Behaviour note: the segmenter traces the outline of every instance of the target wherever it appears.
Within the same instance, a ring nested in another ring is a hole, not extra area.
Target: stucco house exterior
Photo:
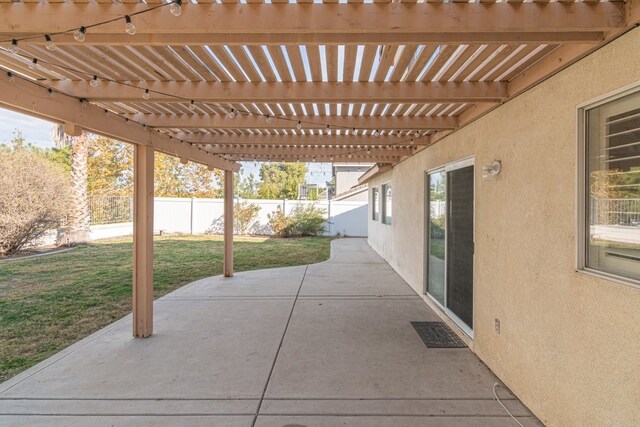
[[[469,345],[472,350],[500,377],[545,424],[563,426],[613,425],[630,427],[640,421],[640,247],[638,243],[637,209],[610,207],[606,213],[595,214],[594,202],[637,199],[640,180],[640,29],[636,28],[478,119],[392,167],[378,166],[364,175],[359,182],[368,183],[370,206],[368,242]],[[602,175],[606,175],[609,194],[603,194]]]

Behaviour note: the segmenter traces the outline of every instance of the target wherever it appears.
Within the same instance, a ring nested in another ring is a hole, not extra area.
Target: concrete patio
[[[147,339],[131,338],[131,317],[124,318],[0,385],[0,425],[75,425],[332,426],[336,425],[375,426],[517,426],[493,397],[492,386],[500,380],[468,349],[427,349],[409,322],[440,320],[413,291],[362,239],[343,239],[332,242],[332,260],[314,265],[239,273],[232,278],[214,277],[197,281],[155,302],[155,335]],[[497,391],[504,403],[524,426],[540,425],[539,421],[501,384]]]

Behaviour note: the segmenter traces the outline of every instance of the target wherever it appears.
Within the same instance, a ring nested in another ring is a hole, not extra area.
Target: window
[[[392,190],[391,183],[387,183],[382,186],[382,209],[383,223],[390,225],[392,222]]]
[[[640,284],[640,90],[633,93],[626,93],[618,97],[581,110],[581,115],[584,139],[583,170],[584,175],[581,202],[584,209],[580,234],[583,240],[581,244],[579,267],[612,275]]]
[[[373,188],[372,187],[371,194],[372,216],[372,220],[377,221],[379,220],[380,214],[379,193],[379,191],[377,187]]]

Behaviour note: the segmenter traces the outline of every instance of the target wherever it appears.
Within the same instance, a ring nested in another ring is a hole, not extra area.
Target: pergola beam
[[[387,155],[370,155],[359,153],[357,153],[350,156],[348,154],[326,155],[320,155],[316,156],[310,155],[291,156],[283,155],[270,155],[266,154],[251,156],[243,160],[243,161],[288,162],[319,162],[344,163],[358,162],[367,163],[380,163],[393,164],[399,162],[407,156]]]
[[[591,37],[598,38],[598,33],[624,24],[624,6],[621,2],[573,3],[440,3],[320,4],[193,4],[184,2],[182,17],[176,18],[162,8],[133,17],[138,31],[133,37],[123,34],[122,21],[96,27],[87,32],[87,43],[116,44],[134,43],[155,44],[191,43],[204,44],[222,43],[259,44],[400,43],[412,40],[416,43],[439,42],[458,36],[457,42],[479,43],[494,42],[569,42],[573,34],[582,42]],[[21,37],[36,34],[62,32],[88,24],[134,14],[150,7],[146,4],[76,3],[20,3],[0,3],[0,34]],[[548,40],[528,40],[527,34],[544,34]],[[72,36],[56,37],[59,43],[71,42]]]
[[[282,146],[270,147],[240,146],[205,146],[206,151],[223,155],[232,155],[235,157],[242,155],[252,158],[252,156],[268,155],[279,156],[285,155],[294,156],[323,156],[356,154],[378,156],[408,156],[414,153],[414,147],[397,146],[383,147],[372,148],[354,147],[349,148],[339,147],[334,147],[330,148],[326,147],[313,148],[307,147],[286,147]]]
[[[308,146],[315,145],[324,147],[331,146],[366,146],[409,145],[412,138],[414,145],[425,145],[429,143],[430,137],[426,135],[417,137],[397,136],[382,136],[376,137],[372,136],[350,135],[212,135],[177,133],[175,137],[193,144],[200,144],[213,145],[218,144],[235,145],[258,146],[262,145],[267,146],[285,145],[296,146]]]
[[[336,129],[381,130],[390,129],[399,131],[406,130],[438,130],[453,129],[457,127],[457,118],[452,116],[416,116],[412,117],[402,116],[342,116],[310,117],[288,116],[283,120],[280,116],[272,117],[268,123],[265,117],[242,114],[230,119],[224,115],[202,114],[128,114],[123,117],[157,128],[204,129],[296,129],[297,120],[304,120],[303,129],[325,130],[328,123]]]
[[[211,154],[190,145],[171,138],[153,129],[129,122],[123,118],[113,114],[107,116],[103,110],[86,102],[81,102],[76,98],[57,93],[52,99],[46,88],[17,77],[12,83],[2,76],[0,80],[0,106],[30,115],[62,123],[71,123],[79,126],[88,131],[125,142],[152,147],[155,150],[215,168],[238,171],[241,165]]]
[[[189,102],[238,103],[246,102],[259,103],[285,102],[298,103],[385,103],[465,102],[500,102],[508,97],[508,86],[506,82],[344,82],[284,82],[280,83],[268,82],[167,82],[149,81],[132,83],[136,88],[113,82],[103,82],[97,87],[92,87],[88,81],[43,81],[43,84],[73,96],[99,102],[143,102],[142,96],[146,88],[152,92],[150,102]]]

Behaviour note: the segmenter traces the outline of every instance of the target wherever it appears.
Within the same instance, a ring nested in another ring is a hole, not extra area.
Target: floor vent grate
[[[466,344],[443,322],[410,322],[424,343],[429,348],[467,348]]]

